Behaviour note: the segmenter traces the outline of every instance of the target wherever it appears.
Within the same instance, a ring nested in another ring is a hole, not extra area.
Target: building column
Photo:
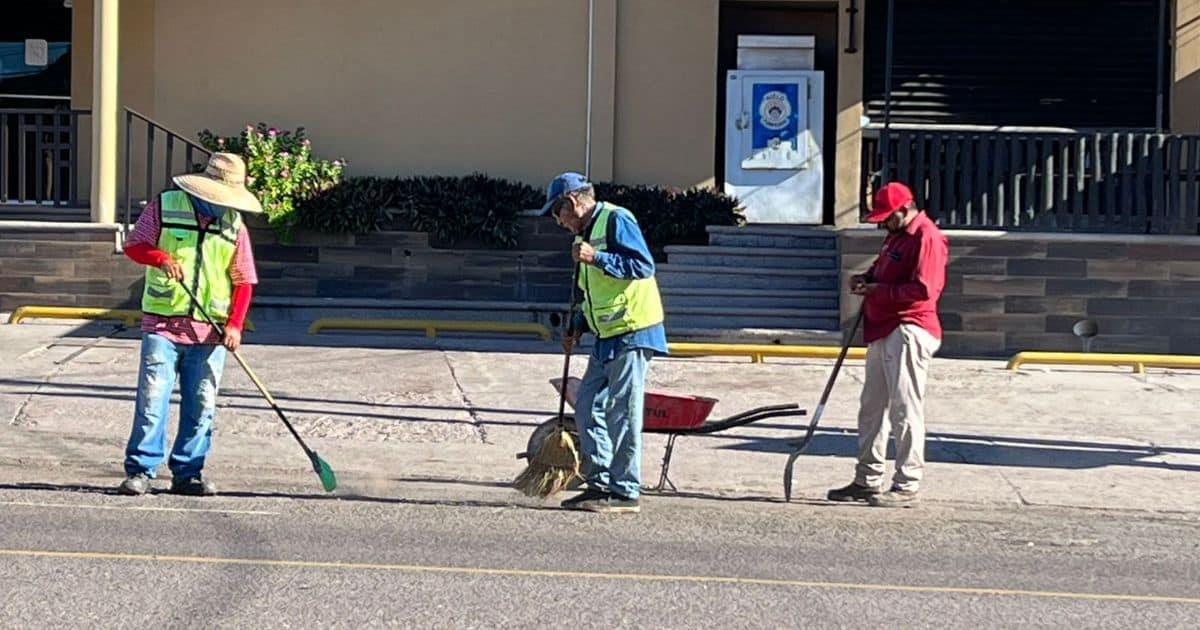
[[[859,224],[860,212],[862,136],[863,95],[863,62],[865,43],[865,5],[867,0],[861,0],[857,3],[858,13],[854,14],[856,51],[847,52],[850,35],[850,0],[840,0],[838,5],[839,17],[837,109],[836,124],[836,144],[834,148],[833,166],[836,170],[834,197],[834,225],[839,228],[855,227]]]
[[[119,0],[95,0],[93,7],[93,62],[91,188],[91,220],[98,223],[114,223],[116,219],[117,166],[118,160],[118,76]]]
[[[1174,74],[1171,95],[1170,118],[1169,128],[1171,132],[1189,134],[1200,133],[1200,0],[1177,0],[1175,4],[1176,13],[1173,28],[1172,49]]]
[[[593,43],[591,114],[590,181],[609,181],[613,178],[615,142],[615,107],[617,36],[617,0],[594,0],[594,12],[592,28]]]

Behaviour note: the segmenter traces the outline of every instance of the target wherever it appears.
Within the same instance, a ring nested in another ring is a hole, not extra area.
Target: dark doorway
[[[836,168],[833,158],[836,149],[838,33],[837,3],[823,3],[741,2],[725,0],[720,5],[718,55],[716,134],[714,153],[715,157],[715,178],[719,188],[724,184],[726,97],[726,76],[728,71],[736,69],[737,53],[737,36],[742,35],[810,35],[816,37],[815,70],[824,72],[825,88],[823,150],[825,161],[823,205],[823,223],[832,225],[834,218],[834,184]]]
[[[902,0],[894,3],[892,123],[1040,126],[1095,128],[1153,129],[1156,124],[1157,65],[1167,38],[1158,29],[1160,0],[995,0],[964,2],[957,0]],[[867,114],[876,124],[883,121],[887,2],[866,2],[865,10],[864,102]]]
[[[79,112],[71,112],[72,9],[62,0],[24,0],[4,3],[4,19],[0,21],[0,205],[25,205],[29,204],[78,205],[79,188],[76,176],[78,159],[77,143]]]
[[[4,20],[0,21],[0,107],[51,107],[70,100],[71,9],[65,8],[63,0],[25,0],[21,2],[6,3]]]

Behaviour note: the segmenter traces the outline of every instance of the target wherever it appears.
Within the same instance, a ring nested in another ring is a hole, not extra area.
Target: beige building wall
[[[143,112],[192,139],[204,127],[228,134],[260,121],[287,128],[306,126],[321,156],[349,158],[351,173],[383,175],[487,173],[539,185],[560,169],[584,169],[588,0],[344,0],[335,4],[325,0],[212,0],[204,2],[124,0],[121,13],[121,104]],[[594,179],[688,187],[713,184],[714,140],[721,131],[715,120],[720,0],[596,0],[591,168]],[[857,218],[862,17],[859,13],[859,54],[841,54],[838,99],[835,200],[839,225]],[[91,106],[91,0],[75,2],[74,100],[77,107]],[[844,10],[850,0],[839,0],[840,51],[848,34]],[[137,132],[132,153],[137,167],[144,161],[144,138]]]
[[[671,185],[683,187],[713,184],[718,26],[718,2],[714,0],[620,0],[617,19],[617,49],[615,178],[622,183]]]
[[[466,174],[476,171],[538,183],[564,168],[583,168],[587,3],[556,0],[404,0],[341,0],[335,4],[324,0],[211,0],[204,2],[158,2],[155,13],[155,113],[166,123],[181,130],[235,133],[247,124],[261,121],[287,128],[306,126],[320,155],[349,158],[353,174]]]
[[[1171,119],[1171,130],[1177,133],[1200,133],[1200,0],[1176,0],[1176,18],[1174,60],[1174,78],[1172,94]]]

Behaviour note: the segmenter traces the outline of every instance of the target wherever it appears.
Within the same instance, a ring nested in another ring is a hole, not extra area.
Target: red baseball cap
[[[880,188],[874,195],[871,211],[866,218],[867,223],[880,223],[886,220],[894,213],[914,201],[913,193],[905,184],[897,182],[891,182]]]

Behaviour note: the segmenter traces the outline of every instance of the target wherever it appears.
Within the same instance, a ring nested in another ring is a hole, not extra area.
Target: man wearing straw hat
[[[215,485],[201,475],[210,445],[216,399],[227,351],[237,350],[257,275],[249,236],[239,212],[262,213],[261,204],[246,187],[246,166],[238,155],[215,152],[203,173],[176,176],[173,181],[181,190],[165,190],[143,210],[123,249],[129,258],[147,267],[142,302],[142,340],[134,420],[123,463],[127,477],[118,489],[126,495],[146,494],[166,453],[170,398],[178,377],[180,388],[180,425],[167,463],[172,474],[171,493],[201,496],[216,494]],[[224,338],[202,318],[182,284],[186,284],[210,314],[226,329]]]

